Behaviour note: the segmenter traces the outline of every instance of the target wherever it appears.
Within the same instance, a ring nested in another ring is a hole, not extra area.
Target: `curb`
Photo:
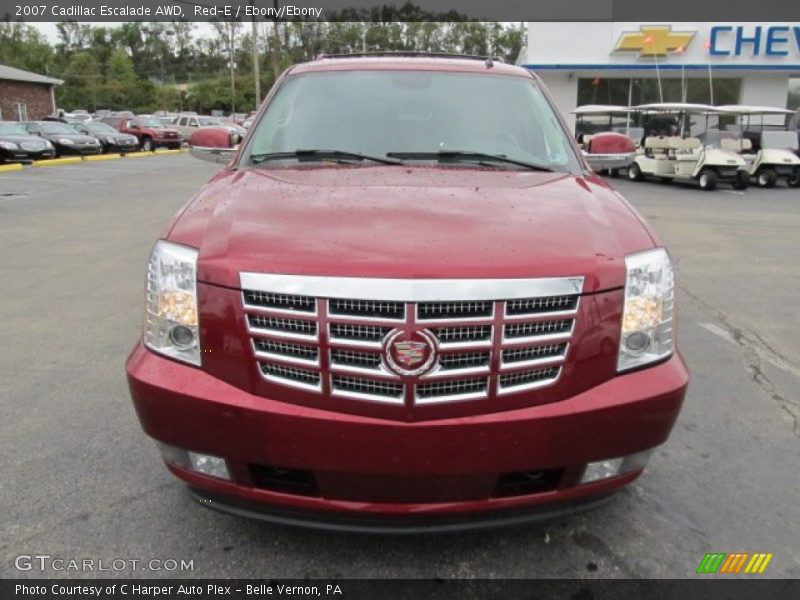
[[[152,152],[146,152],[143,151],[139,152],[127,153],[123,155],[121,155],[125,158],[137,158],[150,157],[154,155]]]
[[[118,153],[114,153],[110,154],[102,154],[94,155],[83,157],[83,160],[88,161],[95,161],[114,160],[118,159],[122,157],[122,155]]]
[[[0,165],[0,172],[7,172],[23,170],[23,165],[19,163],[11,163],[13,164]]]
[[[178,154],[182,152],[182,150],[180,149],[162,149],[160,150],[155,150],[152,154],[157,155]]]
[[[76,157],[63,158],[59,158],[44,160],[40,160],[34,161],[30,164],[34,167],[41,167],[62,165],[75,164],[82,162],[83,157],[78,156]]]

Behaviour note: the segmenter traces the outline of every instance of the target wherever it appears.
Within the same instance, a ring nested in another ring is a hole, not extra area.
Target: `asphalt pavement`
[[[218,167],[181,155],[107,161],[0,173],[0,479],[0,577],[76,576],[199,577],[498,577],[691,578],[706,552],[773,552],[765,577],[800,577],[800,499],[797,456],[800,445],[800,321],[798,317],[800,236],[800,192],[790,189],[703,192],[687,185],[613,182],[656,228],[677,261],[679,344],[693,377],[683,411],[669,441],[657,450],[645,475],[599,510],[549,523],[480,532],[398,537],[324,533],[267,524],[212,512],[191,501],[183,485],[163,468],[154,444],[142,433],[128,396],[123,364],[140,331],[145,261],[152,245],[172,215]],[[173,571],[132,568],[108,572],[19,571],[14,564],[19,554],[110,561],[117,559],[193,560],[193,570]]]

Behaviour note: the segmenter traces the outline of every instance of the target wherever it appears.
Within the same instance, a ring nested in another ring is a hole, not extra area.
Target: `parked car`
[[[184,138],[188,138],[193,132],[202,127],[223,127],[232,133],[237,134],[243,137],[246,132],[244,128],[231,122],[225,123],[222,119],[215,117],[205,116],[179,115],[172,126],[179,131]]]
[[[79,109],[64,114],[68,121],[72,121],[87,122],[92,120],[92,118],[88,111]]]
[[[137,138],[141,149],[145,151],[150,151],[160,147],[165,147],[173,149],[180,148],[182,141],[179,132],[175,129],[166,127],[157,119],[150,117],[132,117],[113,116],[103,118],[102,122],[107,124],[123,133],[133,135]]]
[[[101,142],[103,148],[103,152],[130,152],[138,149],[138,140],[136,136],[122,133],[105,123],[96,121],[92,121],[85,123],[76,123],[72,125],[78,132],[95,137]]]
[[[170,471],[187,482],[204,506],[262,519],[338,529],[385,531],[393,528],[447,530],[546,517],[593,506],[640,475],[654,449],[665,442],[677,418],[688,383],[688,372],[676,348],[672,260],[651,227],[584,159],[540,78],[529,70],[486,59],[333,57],[293,66],[280,77],[256,127],[238,149],[210,149],[209,158],[227,153],[229,161],[178,213],[153,248],[148,264],[144,334],[126,361],[129,387],[142,428],[157,442]]]
[[[24,123],[25,129],[32,134],[49,140],[54,147],[57,156],[68,155],[85,155],[102,153],[102,146],[99,140],[93,136],[80,133],[68,124],[55,121],[33,121]]]
[[[55,154],[55,149],[49,140],[32,135],[18,122],[6,121],[0,121],[0,163],[7,162],[28,162],[34,160],[52,158]]]

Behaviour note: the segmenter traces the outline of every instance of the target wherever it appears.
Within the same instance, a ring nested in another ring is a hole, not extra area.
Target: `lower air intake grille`
[[[418,400],[425,400],[444,399],[466,395],[486,395],[488,384],[486,377],[478,379],[454,380],[423,384],[417,386],[416,391]]]
[[[267,377],[300,384],[318,387],[321,379],[319,373],[309,370],[261,362],[259,365],[262,373]]]
[[[501,390],[506,390],[511,388],[536,385],[556,379],[560,371],[560,367],[550,367],[501,375],[499,379],[499,386]]]
[[[332,384],[334,392],[347,392],[374,397],[380,397],[388,399],[395,399],[402,403],[404,392],[404,388],[403,384],[355,377],[334,375],[332,378]]]

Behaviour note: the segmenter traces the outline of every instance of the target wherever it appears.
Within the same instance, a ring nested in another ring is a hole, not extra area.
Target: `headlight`
[[[49,149],[53,148],[53,147],[52,143],[48,140],[43,140],[45,145],[45,148]]]
[[[201,362],[196,287],[196,276],[197,250],[189,247],[168,242],[162,240],[157,242],[150,256],[147,274],[147,283],[146,310],[143,339],[146,346],[156,352],[199,366]]]
[[[4,141],[0,141],[0,147],[9,150],[14,150],[18,149],[18,145],[16,143]]]
[[[627,273],[620,343],[618,355],[617,370],[622,371],[647,364],[668,357],[673,353],[674,343],[673,304],[674,282],[671,261],[665,249],[658,249],[632,254],[625,257]]]
[[[70,145],[74,144],[74,141],[70,139],[66,138],[61,138],[57,141],[61,144],[66,145]]]

